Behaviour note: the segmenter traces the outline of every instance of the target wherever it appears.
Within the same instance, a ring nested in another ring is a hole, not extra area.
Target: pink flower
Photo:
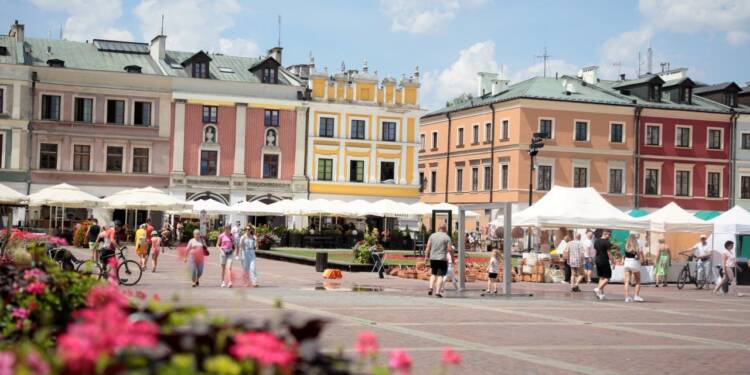
[[[284,342],[275,336],[268,332],[248,332],[239,334],[234,337],[235,342],[230,349],[230,353],[237,359],[253,359],[259,362],[263,366],[276,365],[288,371],[293,364],[296,358],[296,353],[287,347]]]
[[[412,360],[410,356],[404,351],[400,349],[396,349],[391,352],[389,359],[389,367],[396,371],[398,373],[403,375],[411,373],[410,372],[412,364]]]
[[[43,294],[46,286],[43,282],[39,281],[34,281],[26,286],[26,292],[30,294],[39,295]]]
[[[26,362],[32,374],[45,375],[50,372],[50,366],[36,351],[32,351],[28,353],[26,358]]]
[[[441,361],[442,364],[447,365],[460,365],[462,361],[462,356],[458,353],[452,348],[446,346],[443,350]]]
[[[355,351],[361,355],[361,356],[376,355],[379,349],[378,343],[375,334],[371,331],[363,331],[358,335],[358,339],[354,346]]]
[[[29,310],[28,309],[19,307],[20,308],[13,308],[12,313],[12,317],[20,319],[24,319],[28,318],[29,314]]]
[[[28,281],[32,279],[39,280],[46,276],[45,272],[39,269],[35,268],[24,271],[24,277],[23,275],[24,280]]]
[[[14,352],[8,352],[2,351],[4,352],[0,352],[0,375],[13,375],[14,373],[13,368],[16,360]]]
[[[140,290],[136,290],[138,291],[135,291],[135,297],[139,299],[143,300],[147,299],[147,297],[146,293]]]
[[[117,265],[118,267],[117,259],[113,256],[108,259],[109,272],[108,279],[110,285],[119,285],[119,279],[117,275]]]
[[[154,293],[156,294],[153,294],[152,299],[155,301],[160,301],[160,295],[158,293]]]
[[[111,304],[122,307],[128,306],[128,299],[117,287],[108,284],[106,285],[98,285],[92,288],[87,296],[86,302],[89,307],[99,307]]]

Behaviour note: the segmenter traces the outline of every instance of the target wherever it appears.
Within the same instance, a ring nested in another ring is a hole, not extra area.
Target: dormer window
[[[123,69],[128,73],[134,73],[138,74],[142,73],[142,69],[140,66],[134,65],[130,65],[128,66],[127,66]]]
[[[278,83],[277,74],[277,68],[271,67],[265,67],[262,71],[262,83],[267,83],[274,84]]]
[[[210,78],[209,71],[209,64],[212,59],[203,51],[199,51],[199,52],[195,54],[181,63],[188,73],[193,78],[207,79]]]
[[[279,84],[279,70],[280,64],[272,57],[267,57],[257,62],[248,69],[250,72],[254,74],[261,83],[270,84]]]
[[[737,93],[733,92],[729,92],[725,94],[725,104],[728,106],[733,108],[737,106]]]
[[[653,101],[657,102],[660,101],[661,97],[661,85],[651,84],[650,86],[649,84],[648,99],[649,101]]]
[[[192,64],[192,77],[195,78],[208,78],[208,62],[197,62]]]
[[[59,59],[49,59],[51,60],[47,60],[47,65],[51,67],[64,67],[64,61]]]
[[[680,93],[680,101],[681,103],[692,104],[692,88],[690,87],[685,86],[681,88]]]

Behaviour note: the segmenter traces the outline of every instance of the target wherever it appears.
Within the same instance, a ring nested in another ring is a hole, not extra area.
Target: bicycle
[[[702,275],[703,277],[698,278],[698,267],[697,260],[695,256],[685,252],[679,253],[687,257],[687,262],[681,271],[678,277],[676,285],[678,289],[682,289],[687,283],[694,283],[697,289],[703,289],[707,282],[707,278],[706,275]],[[691,262],[695,264],[695,273],[692,272],[690,266]]]
[[[132,286],[138,283],[142,277],[143,271],[139,264],[135,261],[126,258],[124,254],[128,247],[122,246],[115,251],[115,253],[105,257],[98,256],[96,260],[86,260],[77,264],[76,271],[82,274],[100,279],[105,279],[109,277],[110,269],[108,259],[115,256],[118,261],[116,270],[117,278],[120,285]]]

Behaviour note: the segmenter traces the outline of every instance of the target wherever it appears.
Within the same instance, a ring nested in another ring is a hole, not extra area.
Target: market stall
[[[712,262],[715,266],[721,264],[722,258],[719,251],[722,249],[726,241],[734,241],[737,257],[746,258],[750,257],[750,212],[737,205],[731,209],[708,221],[714,225],[714,233],[707,239],[714,251],[713,253]],[[744,270],[738,274],[738,283],[746,285],[750,282],[750,272],[746,272],[742,261],[737,264]]]
[[[13,226],[13,211],[15,207],[26,205],[27,197],[0,183],[0,228],[4,228]]]

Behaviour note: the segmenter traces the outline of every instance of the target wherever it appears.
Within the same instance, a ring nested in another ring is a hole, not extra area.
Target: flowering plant
[[[364,373],[368,371],[373,374],[384,375],[394,374],[399,375],[406,375],[410,374],[413,366],[412,358],[407,352],[401,349],[393,349],[388,354],[387,366],[384,366],[379,363],[379,348],[376,336],[372,331],[363,331],[359,335],[357,340],[354,345],[354,350],[359,356],[356,365],[356,369],[357,373]],[[437,373],[443,374],[447,374],[452,367],[460,365],[463,357],[451,348],[447,347],[443,349],[439,368]]]

